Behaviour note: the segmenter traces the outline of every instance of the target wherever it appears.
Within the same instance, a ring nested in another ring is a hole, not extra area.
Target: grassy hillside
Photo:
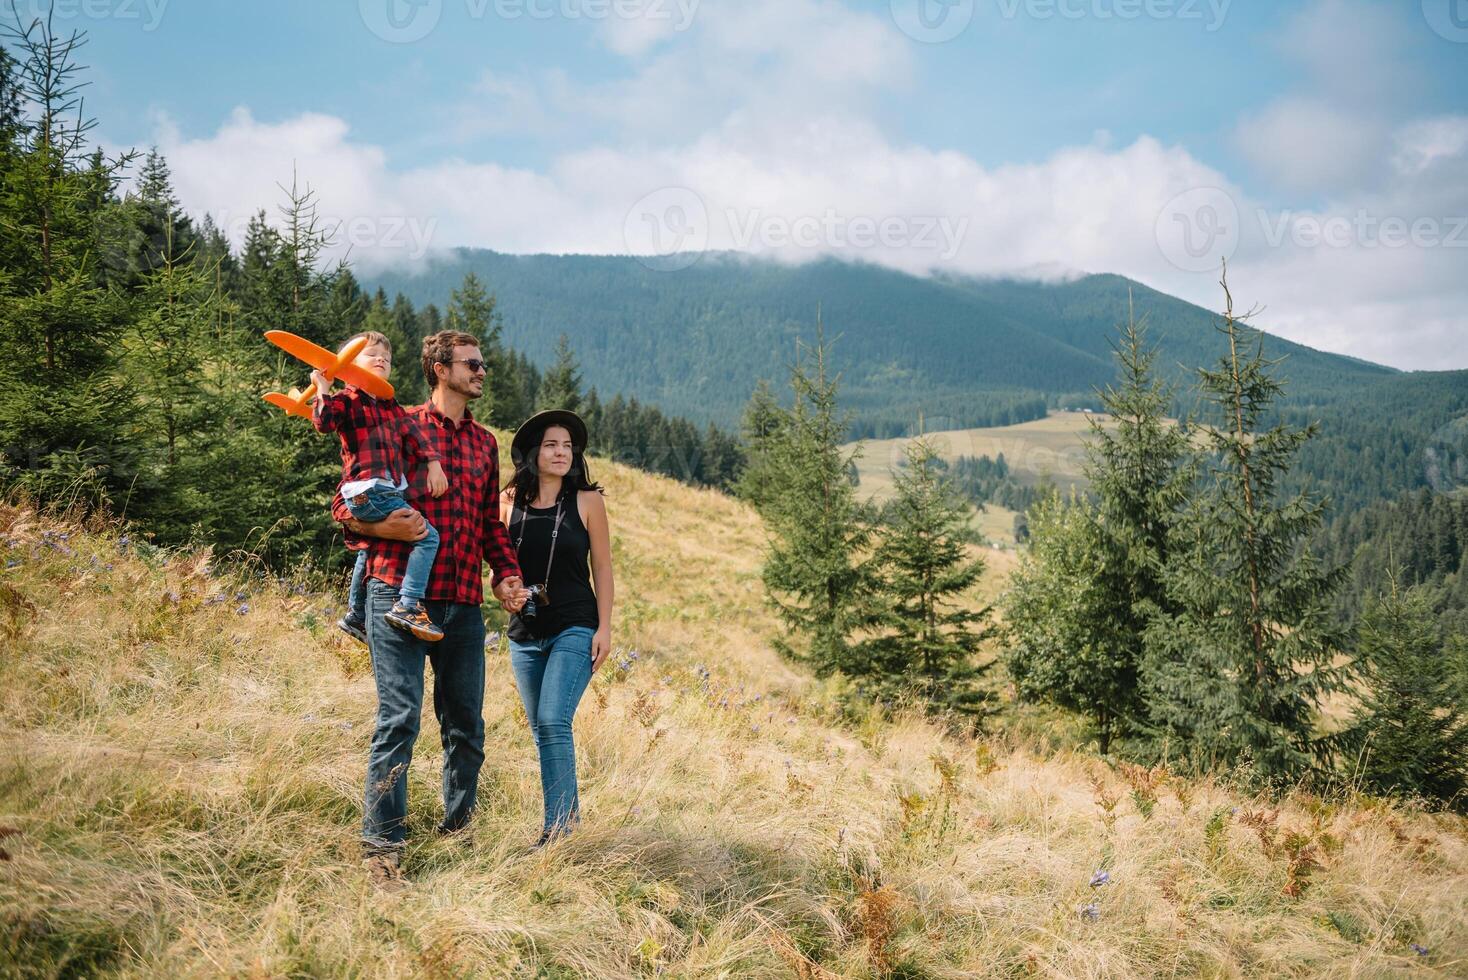
[[[1007,728],[984,741],[948,736],[918,719],[840,721],[831,690],[777,660],[766,642],[777,628],[759,598],[759,522],[738,502],[605,463],[621,610],[614,659],[596,678],[577,721],[586,823],[573,838],[528,855],[541,808],[533,749],[500,647],[492,651],[486,700],[487,754],[473,846],[433,838],[440,750],[430,710],[411,772],[410,892],[398,898],[371,892],[355,858],[359,797],[374,700],[365,656],[330,627],[340,597],[228,570],[205,554],[156,554],[114,527],[67,525],[12,506],[0,511],[0,974],[11,976],[836,977],[1462,976],[1468,973],[1468,821],[1362,798],[1340,806],[1299,792],[1276,804],[1240,795],[1219,781],[1188,782],[1108,766],[1066,747],[1063,721],[1012,710]]]
[[[1030,486],[1047,480],[1064,492],[1071,486],[1084,488],[1087,484],[1083,471],[1085,438],[1090,431],[1090,415],[1080,412],[1055,412],[1044,418],[1013,425],[930,432],[930,436],[941,457],[951,461],[961,456],[997,458],[1002,453],[1016,482]],[[866,439],[857,462],[860,496],[881,502],[890,498],[893,491],[892,469],[904,458],[904,448],[911,438]],[[990,501],[973,521],[986,540],[1008,547],[1013,546],[1015,512]],[[986,555],[991,562],[1008,570],[1013,564],[1012,557]]]

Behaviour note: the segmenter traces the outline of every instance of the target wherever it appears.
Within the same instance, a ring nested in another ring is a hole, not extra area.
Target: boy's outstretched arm
[[[316,431],[325,433],[339,430],[344,417],[341,400],[330,393],[330,383],[326,379],[324,373],[318,369],[312,372],[311,379],[316,388],[317,395],[312,404],[312,423]]]

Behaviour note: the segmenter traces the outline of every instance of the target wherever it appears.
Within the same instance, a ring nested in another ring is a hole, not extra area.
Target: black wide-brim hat
[[[533,449],[532,443],[550,426],[563,426],[569,431],[574,447],[584,453],[588,440],[588,431],[585,423],[575,412],[559,409],[540,411],[528,419],[517,428],[512,439],[511,450],[512,461],[517,466]]]

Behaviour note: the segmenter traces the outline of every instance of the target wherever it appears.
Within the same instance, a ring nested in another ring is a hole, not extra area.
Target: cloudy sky
[[[254,0],[247,4],[168,0],[0,0],[23,17],[54,5],[58,24],[88,30],[89,108],[108,146],[159,146],[189,210],[211,213],[236,236],[253,210],[275,207],[293,174],[314,189],[356,266],[421,262],[436,249],[469,244],[513,252],[649,253],[734,248],[798,261],[830,253],[909,269],[1049,277],[1113,271],[1210,307],[1218,306],[1217,267],[1226,256],[1238,303],[1266,307],[1258,324],[1303,343],[1408,368],[1468,368],[1468,4],[1463,0],[1312,0],[1272,3],[1212,0]]]

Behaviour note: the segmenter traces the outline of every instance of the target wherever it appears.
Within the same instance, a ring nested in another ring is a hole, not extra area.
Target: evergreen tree
[[[332,282],[325,319],[334,326],[335,332],[328,347],[334,349],[349,336],[361,330],[373,301],[367,297],[349,268],[343,268]],[[383,302],[383,294],[380,287],[376,299],[378,303]]]
[[[133,232],[126,260],[126,271],[132,276],[144,275],[166,262],[175,262],[195,253],[196,234],[191,221],[174,193],[169,167],[155,146],[146,156],[137,181],[135,194],[129,199]]]
[[[1164,735],[1178,740],[1195,763],[1248,763],[1265,779],[1298,776],[1325,754],[1327,746],[1313,737],[1314,714],[1322,698],[1341,688],[1342,672],[1333,662],[1347,639],[1330,612],[1345,569],[1325,567],[1305,546],[1324,521],[1325,503],[1304,493],[1286,494],[1279,488],[1298,448],[1312,437],[1316,429],[1264,424],[1284,385],[1272,374],[1277,362],[1264,357],[1261,337],[1235,316],[1225,274],[1222,280],[1226,304],[1219,330],[1228,347],[1215,370],[1199,370],[1201,394],[1212,412],[1203,431],[1210,453],[1207,485],[1187,509],[1168,544],[1167,597],[1174,611],[1160,610],[1149,628],[1144,681],[1151,715]]]
[[[1157,376],[1154,367],[1156,352],[1146,347],[1146,327],[1130,314],[1113,349],[1118,366],[1118,381],[1097,393],[1111,426],[1092,417],[1085,470],[1095,504],[1095,538],[1101,550],[1101,594],[1112,601],[1098,611],[1097,627],[1118,645],[1105,659],[1113,675],[1097,686],[1108,691],[1101,739],[1104,753],[1112,728],[1124,734],[1145,728],[1146,707],[1138,676],[1144,656],[1143,638],[1152,618],[1177,612],[1162,575],[1169,559],[1168,540],[1196,481],[1196,466],[1184,427],[1169,424],[1166,415],[1175,398],[1174,390]]]
[[[1113,738],[1146,728],[1146,707],[1139,681],[1146,628],[1154,616],[1175,611],[1163,580],[1169,537],[1194,476],[1186,435],[1165,419],[1174,394],[1153,372],[1154,353],[1145,346],[1145,327],[1130,315],[1113,350],[1118,363],[1118,381],[1098,393],[1110,423],[1092,419],[1085,466],[1094,502],[1050,499],[1034,513],[1027,529],[1033,546],[1013,581],[1008,618],[1012,643],[1010,667],[1021,695],[1081,712],[1093,722],[1101,753],[1109,753]]]
[[[543,375],[536,396],[536,411],[559,408],[575,412],[580,410],[582,395],[582,378],[567,336],[564,332],[558,339],[555,350],[553,366]]]
[[[975,719],[983,714],[992,696],[978,686],[984,670],[977,661],[980,644],[988,635],[989,607],[976,610],[962,603],[984,573],[984,560],[970,556],[967,548],[980,540],[970,524],[972,511],[960,500],[937,466],[939,459],[929,439],[916,438],[905,446],[905,468],[893,472],[895,498],[884,508],[872,562],[877,610],[868,625],[873,634],[858,644],[859,674],[888,696],[913,693],[932,711],[950,711]]]
[[[1421,587],[1401,591],[1394,577],[1389,592],[1371,603],[1362,617],[1356,653],[1367,687],[1342,741],[1346,750],[1345,766],[1366,789],[1376,793],[1414,795],[1462,810],[1468,810],[1468,717],[1465,713],[1451,649]]]
[[[466,274],[460,286],[452,291],[445,329],[464,331],[480,339],[481,354],[486,363],[486,394],[489,404],[479,409],[492,424],[510,428],[517,427],[528,415],[519,414],[520,404],[519,379],[512,374],[502,339],[502,318],[498,310],[496,296],[487,292],[481,280],[471,271]]]
[[[5,86],[10,94],[0,96],[0,106],[13,105],[17,93],[28,112],[22,123],[9,122],[11,143],[0,179],[0,253],[4,271],[0,280],[0,410],[0,483],[16,485],[49,500],[64,494],[96,503],[115,502],[134,477],[136,462],[119,436],[118,420],[127,416],[129,396],[114,374],[114,341],[128,313],[125,298],[106,288],[98,257],[108,245],[101,233],[110,227],[116,181],[131,155],[109,163],[86,147],[94,121],[80,117],[81,99],[74,54],[84,39],[79,33],[59,37],[40,19],[6,33],[22,57]]]
[[[742,417],[741,434],[744,451],[744,460],[734,484],[734,493],[762,512],[776,496],[779,486],[778,466],[780,461],[775,451],[790,420],[789,414],[780,407],[768,382],[761,379],[754,390]]]
[[[725,490],[732,489],[742,463],[740,445],[735,437],[710,423],[703,435],[702,465],[699,474],[699,479],[703,484]]]
[[[1125,725],[1125,708],[1134,701],[1136,689],[1135,666],[1128,654],[1137,638],[1116,615],[1118,600],[1107,569],[1107,549],[1095,509],[1088,500],[1073,495],[1068,502],[1054,492],[1029,511],[1026,528],[1030,544],[1011,579],[1005,602],[1005,618],[1008,637],[1005,665],[1022,699],[1053,704],[1085,715],[1093,726],[1101,753],[1109,753],[1114,734]]]
[[[776,648],[788,657],[809,663],[819,677],[858,669],[851,639],[865,618],[870,581],[862,556],[870,540],[869,515],[857,500],[847,476],[848,463],[861,449],[846,451],[842,446],[850,418],[837,409],[838,379],[828,374],[830,350],[819,327],[815,347],[799,346],[790,373],[795,402],[781,420],[751,446],[751,456],[758,458],[762,473],[756,480],[767,493],[752,499],[771,536],[762,575],[769,600],[786,626],[805,641],[803,653],[782,638],[776,640]]]
[[[0,155],[13,152],[21,136],[26,122],[22,106],[22,92],[18,75],[18,66],[15,60],[4,47],[0,45]]]

